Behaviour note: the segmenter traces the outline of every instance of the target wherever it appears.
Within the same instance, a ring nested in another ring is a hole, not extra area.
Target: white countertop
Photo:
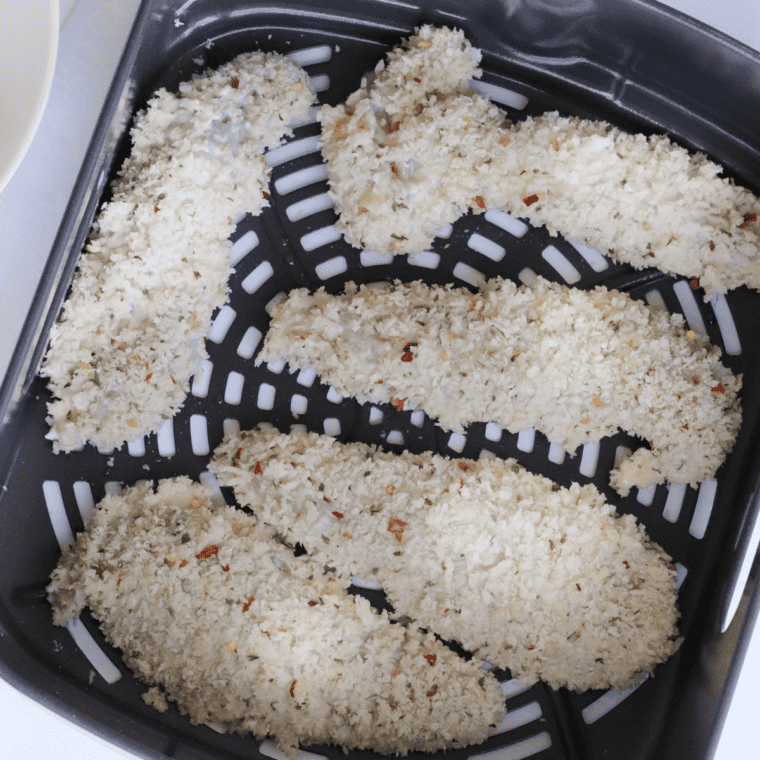
[[[50,249],[140,0],[60,0],[60,35],[57,64],[50,98],[34,141],[15,176],[0,194],[0,311],[3,315],[3,328],[0,332],[0,378],[4,374]],[[0,680],[0,756],[5,760],[27,760],[37,758],[115,760],[129,756],[54,715]],[[760,674],[760,632],[755,631],[715,758],[729,760],[756,753],[757,698],[755,685]],[[760,51],[760,15],[756,0],[667,0],[665,4],[695,17]]]

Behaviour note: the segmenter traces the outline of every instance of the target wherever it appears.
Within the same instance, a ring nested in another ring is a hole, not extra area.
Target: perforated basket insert
[[[67,631],[53,627],[43,589],[62,548],[68,547],[104,494],[137,481],[185,474],[205,480],[208,455],[227,432],[268,421],[285,431],[295,424],[348,441],[375,443],[393,451],[411,450],[477,458],[484,449],[516,460],[561,484],[594,483],[620,511],[634,514],[677,563],[684,646],[637,689],[575,694],[538,685],[525,689],[507,672],[497,672],[509,710],[496,735],[480,746],[446,753],[455,760],[481,756],[490,760],[682,756],[671,735],[678,718],[678,697],[713,635],[717,612],[706,604],[719,589],[715,580],[721,551],[735,535],[736,508],[747,518],[752,439],[757,421],[758,348],[750,336],[760,311],[760,295],[742,289],[705,303],[687,280],[624,267],[587,248],[573,246],[495,208],[480,216],[468,215],[441,233],[426,253],[390,259],[351,248],[334,229],[335,213],[327,192],[326,169],[317,146],[316,109],[287,144],[266,156],[272,168],[272,206],[258,218],[243,218],[232,237],[231,301],[217,313],[208,341],[209,359],[199,368],[183,409],[158,432],[115,451],[84,450],[54,457],[45,438],[47,390],[36,378],[17,409],[13,457],[9,457],[0,517],[5,543],[0,658],[24,651],[26,673],[13,677],[29,682],[31,692],[71,718],[146,756],[208,758],[281,757],[272,744],[246,736],[222,735],[205,726],[193,726],[172,707],[161,716],[141,701],[142,686],[130,675],[87,613]],[[361,405],[326,386],[311,372],[290,373],[282,364],[253,367],[273,302],[295,286],[340,293],[346,283],[396,279],[455,284],[474,289],[487,278],[501,276],[529,284],[538,275],[584,289],[604,284],[684,315],[691,329],[723,348],[728,367],[744,374],[745,421],[734,452],[716,479],[698,487],[664,486],[634,491],[624,500],[608,487],[608,475],[622,448],[636,448],[642,443],[622,433],[581,448],[575,457],[530,429],[513,435],[490,423],[474,424],[462,435],[443,432],[422,412],[399,412],[390,405]],[[155,30],[148,23],[153,6],[147,3],[121,68],[133,75],[136,111],[159,85],[172,88],[193,73],[221,63],[246,50],[260,49],[289,53],[307,69],[322,102],[337,103],[358,87],[362,75],[419,22],[455,23],[442,12],[380,3],[357,3],[353,16],[322,16],[285,4],[244,17],[192,8],[163,17]],[[474,85],[515,119],[557,108],[564,114],[606,118],[624,128],[653,132],[649,120],[591,96],[582,87],[518,65],[486,50],[483,80]],[[488,38],[474,10],[471,19],[457,19],[475,45]],[[138,56],[169,35],[175,34],[141,69]],[[343,754],[332,747],[311,747],[310,752],[336,759]],[[384,603],[379,592],[359,589],[376,604]],[[111,176],[128,148],[125,142],[112,163]],[[79,243],[90,223],[86,213],[79,223]],[[69,209],[72,227],[79,208]]]

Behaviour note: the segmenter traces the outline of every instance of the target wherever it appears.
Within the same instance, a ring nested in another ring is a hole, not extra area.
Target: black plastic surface
[[[634,493],[622,501],[606,484],[618,444],[636,447],[641,443],[622,434],[603,441],[594,477],[579,474],[580,454],[559,464],[548,460],[549,442],[537,434],[532,452],[518,450],[518,436],[506,433],[496,443],[486,437],[486,425],[472,425],[460,454],[426,416],[419,428],[408,413],[382,406],[383,421],[371,425],[369,408],[350,400],[334,403],[318,380],[306,388],[296,375],[257,367],[237,350],[249,327],[265,332],[269,299],[297,285],[339,291],[345,282],[395,278],[466,284],[453,273],[460,261],[487,276],[516,277],[526,267],[552,280],[562,279],[540,253],[551,243],[568,258],[581,275],[576,287],[615,286],[641,299],[658,290],[671,312],[683,309],[672,288],[677,279],[613,264],[598,273],[567,243],[534,228],[518,239],[481,216],[461,218],[449,239],[436,239],[431,249],[441,257],[434,270],[397,258],[391,264],[365,265],[343,239],[305,251],[302,236],[335,222],[332,208],[292,222],[286,208],[328,189],[325,180],[281,195],[276,182],[297,170],[321,164],[320,154],[312,153],[274,167],[271,209],[240,222],[232,240],[254,231],[260,243],[238,263],[230,281],[235,319],[222,342],[207,344],[213,368],[207,397],[190,396],[174,421],[176,456],[160,456],[155,435],[147,437],[145,455],[84,451],[55,457],[45,436],[46,385],[34,376],[51,322],[57,313],[97,206],[129,148],[122,116],[142,107],[157,87],[175,88],[181,80],[252,48],[283,52],[329,44],[331,59],[308,67],[310,75],[330,77],[320,101],[335,104],[359,86],[361,76],[419,23],[457,25],[484,51],[484,80],[528,97],[525,110],[505,109],[512,120],[551,109],[586,117],[604,118],[629,131],[664,131],[689,148],[702,150],[725,166],[728,175],[758,192],[760,185],[760,92],[760,57],[743,46],[657,4],[632,0],[526,0],[510,15],[505,2],[339,2],[172,2],[155,0],[142,6],[60,231],[36,301],[0,395],[0,411],[6,415],[0,451],[0,671],[3,676],[56,711],[132,751],[146,756],[201,759],[259,757],[259,742],[250,737],[222,736],[206,727],[194,727],[172,708],[162,716],[141,702],[142,687],[123,669],[118,653],[103,645],[124,676],[113,686],[90,676],[92,667],[65,630],[53,626],[43,589],[60,553],[41,488],[44,481],[58,482],[73,530],[83,527],[73,490],[75,482],[88,482],[97,501],[107,482],[203,473],[208,456],[192,454],[190,418],[204,415],[211,449],[221,440],[225,419],[236,419],[244,429],[264,419],[284,428],[295,422],[321,432],[326,418],[338,419],[341,439],[375,442],[397,451],[387,435],[401,432],[406,448],[477,457],[484,447],[562,483],[594,482],[621,511],[634,513],[687,573],[679,594],[685,640],[681,651],[617,707],[588,726],[581,711],[602,693],[574,694],[538,686],[507,700],[510,711],[537,701],[542,717],[489,740],[484,746],[447,754],[461,759],[547,732],[552,745],[533,756],[541,760],[565,758],[705,758],[711,756],[758,605],[756,567],[729,631],[719,633],[744,547],[757,510],[760,392],[759,347],[753,338],[760,315],[760,294],[741,288],[726,297],[743,350],[725,362],[744,377],[744,422],[735,450],[719,474],[716,498],[704,538],[689,533],[699,494],[688,488],[676,520],[664,518],[669,489],[658,486],[651,505],[643,506]],[[506,249],[504,257],[496,262],[468,246],[475,231]],[[270,262],[274,274],[251,295],[240,284],[262,262]],[[694,292],[710,338],[720,346],[723,340],[713,308]],[[228,372],[244,376],[243,397],[238,406],[224,402]],[[334,257],[346,259],[346,271],[321,281],[318,266]],[[257,406],[262,383],[276,388],[272,410]],[[289,409],[294,393],[307,397],[308,410],[296,419]],[[317,123],[297,128],[294,140],[318,134]],[[83,622],[102,645],[97,626],[86,614]],[[339,758],[334,748],[318,747],[311,751]]]

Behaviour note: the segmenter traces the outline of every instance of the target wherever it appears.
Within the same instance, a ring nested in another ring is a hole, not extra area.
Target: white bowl
[[[1,0],[0,5],[0,191],[3,189],[21,162],[39,125],[49,94],[54,71],[58,40],[59,22],[58,0]]]

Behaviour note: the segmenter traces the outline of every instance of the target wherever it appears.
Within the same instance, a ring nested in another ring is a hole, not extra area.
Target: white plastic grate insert
[[[317,75],[319,76],[310,77],[311,84],[315,91],[315,92],[319,93],[324,92],[329,89],[330,85],[330,79],[328,75]]]
[[[497,442],[501,440],[503,432],[500,426],[499,426],[494,422],[490,422],[486,424],[485,434],[485,438],[493,442]]]
[[[595,722],[608,713],[640,687],[641,683],[622,691],[618,691],[614,689],[609,690],[596,700],[585,707],[582,711],[582,716],[585,723],[589,725]]]
[[[327,393],[327,400],[332,403],[337,404],[341,403],[343,401],[344,397],[337,392],[333,386],[330,386]]]
[[[144,437],[140,437],[127,443],[127,449],[129,454],[133,457],[140,457],[144,456],[146,452],[145,441]]]
[[[231,437],[240,433],[241,426],[239,420],[232,418],[227,418],[223,420],[223,433],[225,437]]]
[[[55,535],[62,552],[68,551],[74,545],[74,538],[68,518],[66,514],[63,498],[60,486],[57,481],[47,480],[43,482],[43,494],[51,524]]]
[[[384,414],[382,410],[375,406],[371,406],[369,414],[369,424],[372,425],[380,424],[384,418]]]
[[[387,439],[387,443],[397,445],[402,445],[404,442],[404,438],[403,433],[399,430],[393,430],[388,433]]]
[[[526,691],[531,687],[515,678],[499,683],[503,695],[507,698],[513,697]]]
[[[548,456],[548,460],[556,464],[560,465],[565,461],[566,452],[563,445],[556,443],[550,443],[550,446]]]
[[[341,431],[341,427],[340,422],[338,418],[330,417],[332,418],[325,418],[323,424],[324,430],[324,434],[332,436],[336,436],[340,435]]]
[[[259,749],[262,754],[274,760],[290,760],[289,756],[282,751],[270,740],[266,740],[261,743]],[[329,759],[325,756],[300,750],[296,754],[294,760],[327,760]]]
[[[281,374],[286,364],[285,360],[280,359],[278,360],[274,360],[267,362],[266,366],[268,371],[274,374]]]
[[[290,406],[291,412],[294,416],[305,414],[308,408],[308,401],[307,397],[300,394],[294,394],[291,398],[291,402]]]
[[[387,265],[392,263],[394,257],[392,253],[388,252],[384,254],[381,254],[375,251],[370,251],[362,250],[360,254],[360,261],[362,265],[366,267],[370,266]]]
[[[657,484],[651,484],[644,488],[637,488],[637,501],[644,506],[651,506],[656,492]]]
[[[276,395],[276,387],[268,383],[262,383],[259,387],[257,398],[257,408],[264,410],[269,410],[273,409]]]
[[[411,424],[417,427],[421,428],[424,423],[425,415],[422,410],[415,410],[410,416],[410,420]]]
[[[529,287],[533,287],[537,284],[538,280],[538,276],[535,271],[531,269],[526,267],[518,273],[518,279],[524,284]]]
[[[316,379],[316,371],[312,368],[307,369],[299,371],[296,381],[299,384],[305,387],[311,387]]]

